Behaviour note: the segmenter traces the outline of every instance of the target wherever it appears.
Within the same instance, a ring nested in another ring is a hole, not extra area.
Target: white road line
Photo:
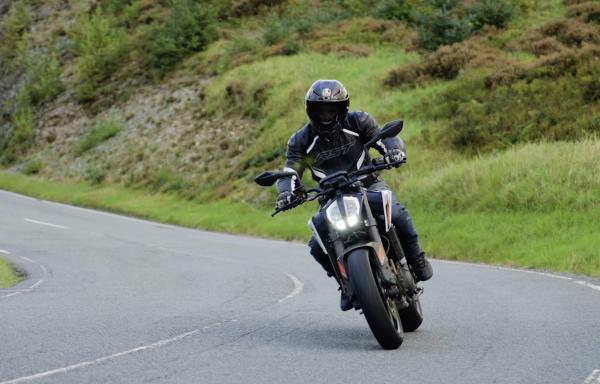
[[[51,370],[2,382],[0,384],[15,384],[33,381],[55,375],[64,373],[81,368],[98,364],[134,353],[155,349],[178,341],[214,327],[224,324],[233,322],[237,322],[237,319],[231,319],[218,322],[209,326],[206,326],[201,329],[197,329],[166,339],[155,342],[154,343],[138,347],[128,350],[105,356],[92,360],[82,362],[64,367]]]
[[[539,275],[548,277],[558,279],[569,281],[573,280],[573,278],[556,274],[531,270],[492,265],[458,261],[438,259],[433,259],[434,262],[449,264],[460,265],[466,265],[479,267],[486,268],[491,268],[501,270],[511,271]]]
[[[23,293],[27,292],[31,292],[45,282],[44,276],[45,278],[48,274],[48,270],[45,266],[29,258],[24,256],[18,256],[22,259],[30,263],[37,265],[42,271],[43,277],[35,283],[29,287],[16,290],[16,292],[6,295],[0,297],[2,299],[14,296]]]
[[[44,222],[27,218],[24,218],[25,221],[36,224],[48,226],[63,229],[71,229],[70,227],[61,225]]]
[[[29,287],[30,290],[32,290],[36,288],[44,282],[44,279],[40,279],[40,280],[36,282],[36,283]]]
[[[279,304],[280,303],[287,300],[292,298],[297,295],[302,291],[304,284],[303,282],[302,282],[297,278],[293,275],[288,273],[285,273],[292,281],[294,285],[294,288],[290,294],[283,298],[278,300]]]
[[[584,384],[600,384],[600,370],[594,370],[586,379],[583,383]]]
[[[20,291],[18,291],[13,293],[6,295],[0,297],[1,298],[7,298],[13,296],[18,295],[24,292]]]
[[[150,344],[114,354],[101,357],[97,359],[74,364],[66,367],[55,369],[32,375],[18,378],[2,382],[0,384],[14,384],[27,382],[48,377],[54,375],[67,372],[81,368],[101,363],[105,361],[128,355],[134,353],[157,348],[165,345],[170,344],[200,332],[201,331],[197,329],[192,331],[184,333],[174,337],[166,339]]]
[[[589,283],[585,281],[577,280],[579,281],[575,281],[575,283],[585,286],[586,286],[592,289],[600,291],[600,286]]]
[[[595,290],[600,291],[600,286],[581,280],[574,280],[573,278],[565,276],[550,273],[535,271],[506,267],[490,265],[457,261],[444,260],[434,259],[434,263],[435,262],[458,265],[465,265],[496,269],[501,270],[511,271],[539,275],[547,277],[569,281],[571,281],[577,284],[582,285]]]
[[[0,253],[4,254],[8,254],[7,255],[11,253],[5,250],[0,249]]]

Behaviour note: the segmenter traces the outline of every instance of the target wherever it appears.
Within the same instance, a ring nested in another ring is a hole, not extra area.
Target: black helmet
[[[312,84],[305,97],[305,106],[307,114],[312,125],[320,134],[330,134],[341,129],[340,122],[344,120],[348,112],[349,104],[349,95],[342,83],[336,80],[318,80]]]

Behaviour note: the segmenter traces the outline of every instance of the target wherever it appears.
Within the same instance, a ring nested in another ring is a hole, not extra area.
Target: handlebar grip
[[[373,164],[374,165],[381,165],[385,164],[385,159],[383,157],[379,157],[375,159],[374,158],[372,162]]]

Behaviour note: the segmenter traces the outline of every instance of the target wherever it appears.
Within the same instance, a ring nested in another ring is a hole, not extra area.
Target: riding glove
[[[277,198],[276,203],[278,209],[281,209],[290,204],[294,199],[294,195],[293,193],[288,191],[283,191],[285,192],[280,193]]]
[[[391,149],[387,151],[385,155],[385,160],[387,164],[400,161],[406,159],[406,155],[405,152],[399,149]]]

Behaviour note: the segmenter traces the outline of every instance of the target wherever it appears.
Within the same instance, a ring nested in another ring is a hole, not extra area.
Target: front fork
[[[372,261],[372,267],[381,283],[384,292],[387,297],[395,297],[402,293],[397,277],[398,273],[394,263],[389,259],[385,251],[379,231],[377,226],[377,222],[372,213],[367,198],[366,189],[362,188],[362,207],[365,213],[365,225],[368,233],[369,241],[346,248],[342,240],[336,231],[331,230],[330,237],[333,241],[333,253],[329,253],[328,255],[336,273],[336,278],[340,284],[342,291],[351,298],[354,294],[354,289],[351,282],[348,278],[346,271],[347,257],[352,251],[358,248],[369,248],[375,257]]]

